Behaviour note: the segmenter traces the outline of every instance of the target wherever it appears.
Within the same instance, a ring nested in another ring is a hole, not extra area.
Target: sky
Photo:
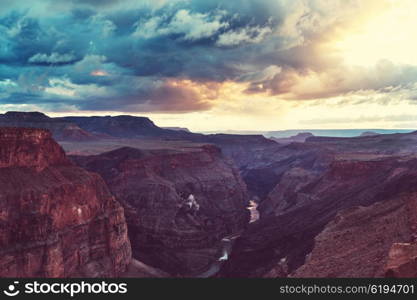
[[[417,128],[417,17],[417,1],[409,0],[127,0],[1,0],[0,5],[0,111],[42,111],[51,116],[74,115],[113,115],[128,114],[149,117],[161,126],[181,126],[197,131],[236,130],[260,130],[354,128]]]

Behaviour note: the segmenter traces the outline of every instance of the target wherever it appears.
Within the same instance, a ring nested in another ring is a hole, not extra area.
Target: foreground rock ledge
[[[100,176],[77,167],[67,160],[63,150],[52,138],[48,131],[40,129],[0,128],[0,277],[115,277],[124,273],[131,261],[131,251],[123,209],[110,193]]]

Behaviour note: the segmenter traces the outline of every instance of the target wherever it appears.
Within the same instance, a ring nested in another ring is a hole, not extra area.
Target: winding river
[[[235,241],[241,234],[234,234],[236,235],[227,236],[221,240],[222,244],[222,248],[221,255],[218,260],[213,263],[208,270],[196,276],[196,278],[209,278],[215,276],[220,270],[222,265],[228,260],[233,247]],[[257,206],[258,206],[256,202],[251,200],[248,209],[250,211],[251,215],[249,223],[256,222],[259,218],[259,213],[257,210]]]
[[[218,260],[213,263],[208,270],[196,276],[196,278],[208,278],[212,277],[217,274],[220,270],[221,266],[227,261],[232,250],[235,239],[239,237],[239,235],[237,235],[228,237],[222,239],[222,256],[218,258]]]

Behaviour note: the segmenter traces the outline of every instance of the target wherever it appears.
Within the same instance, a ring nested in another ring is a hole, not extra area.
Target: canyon
[[[417,275],[415,260],[417,256],[417,181],[417,133],[373,134],[366,133],[357,137],[323,137],[305,133],[289,138],[268,139],[261,135],[216,134],[203,135],[184,130],[160,128],[147,118],[130,116],[104,117],[71,117],[51,118],[41,113],[10,112],[0,116],[0,135],[1,225],[2,277],[40,276],[45,277],[305,277],[413,277]]]
[[[278,160],[267,167],[273,172],[280,173],[276,184],[262,200],[258,208],[261,216],[260,220],[249,225],[248,229],[237,240],[230,259],[221,271],[224,277],[381,277],[391,274],[401,278],[401,269],[398,265],[402,258],[393,249],[406,249],[408,260],[400,265],[413,263],[409,249],[413,249],[415,232],[416,160],[414,152],[416,133],[392,136],[378,136],[342,139],[338,138],[308,138],[304,144],[291,144],[274,150],[268,157]],[[292,149],[288,158],[288,148]],[[296,153],[301,150],[302,156]]]
[[[246,188],[237,171],[221,154],[220,149],[211,145],[175,150],[143,150],[125,147],[95,156],[83,156],[71,157],[74,162],[88,170],[100,174],[104,179],[112,192],[124,207],[127,220],[134,257],[178,276],[194,276],[206,272],[220,257],[223,249],[222,238],[242,232],[249,222],[248,199]]]
[[[0,129],[0,210],[0,277],[167,277],[168,275],[160,270],[146,265],[132,258],[131,245],[127,235],[127,226],[123,208],[110,192],[102,178],[98,174],[92,173],[74,165],[66,156],[64,150],[54,141],[50,132],[43,129],[36,129],[7,127]]]

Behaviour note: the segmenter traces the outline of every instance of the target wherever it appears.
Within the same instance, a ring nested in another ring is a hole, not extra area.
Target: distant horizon
[[[317,132],[332,132],[330,131],[339,132],[354,132],[359,133],[370,131],[378,132],[391,131],[385,134],[394,133],[403,133],[415,131],[415,128],[303,128],[293,129],[251,130],[228,129],[208,130],[194,130],[181,124],[161,125],[149,116],[125,113],[101,114],[89,114],[81,113],[73,114],[59,113],[59,115],[41,111],[0,111],[0,114],[4,114],[10,112],[35,113],[41,113],[53,118],[78,116],[87,117],[104,117],[109,116],[113,117],[120,116],[129,116],[149,118],[156,126],[163,128],[185,128],[191,131],[191,132],[207,134],[219,133],[234,134],[260,134],[264,135],[270,133],[280,133],[278,137],[288,137],[303,132],[308,132],[312,133],[316,132],[316,136],[320,136]],[[358,135],[337,135],[336,133],[335,137],[339,136],[342,137],[352,137]],[[321,135],[324,136],[334,136],[332,135]],[[271,134],[267,136],[275,136]]]
[[[268,138],[272,137],[279,138],[286,138],[294,136],[300,133],[310,133],[316,136],[343,137],[355,137],[359,136],[363,133],[368,132],[374,132],[380,134],[408,133],[416,131],[416,129],[382,129],[363,128],[359,129],[297,129],[281,130],[259,131],[242,131],[236,130],[214,131],[201,131],[197,133],[210,134],[216,133],[235,134],[240,134],[244,135],[253,134],[261,134]]]
[[[304,130],[309,131],[307,130],[318,131],[359,131],[364,130],[369,131],[384,130],[388,130],[392,131],[399,130],[403,131],[406,130],[417,130],[417,128],[297,128],[293,128],[289,129],[285,129],[265,130],[243,130],[225,129],[225,131],[244,132],[268,132],[295,131],[300,131]],[[202,132],[215,132],[220,130],[208,130],[206,131],[199,131]],[[173,127],[183,127],[181,126],[170,126]]]

